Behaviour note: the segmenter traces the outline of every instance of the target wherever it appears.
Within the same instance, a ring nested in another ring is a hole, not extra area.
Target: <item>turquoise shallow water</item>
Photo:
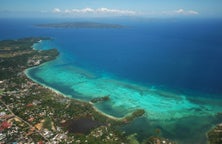
[[[206,143],[206,139],[205,134],[212,126],[218,122],[215,114],[222,111],[222,102],[220,99],[216,99],[187,95],[177,92],[173,92],[169,90],[156,88],[155,86],[146,86],[115,77],[105,72],[99,74],[96,72],[92,72],[84,68],[71,64],[67,64],[67,61],[63,59],[63,54],[61,54],[55,61],[49,62],[41,66],[29,69],[26,73],[29,77],[42,84],[50,87],[59,91],[65,95],[73,98],[85,101],[89,101],[94,98],[98,97],[109,96],[110,100],[103,103],[94,104],[100,111],[112,116],[121,117],[130,113],[137,109],[143,109],[147,112],[143,117],[138,119],[133,122],[122,127],[121,129],[125,131],[129,134],[132,133],[138,133],[138,139],[141,140],[152,135],[161,135],[172,139],[181,143],[192,143],[197,142],[202,143]],[[52,46],[54,44],[49,41],[43,41],[33,46],[37,49],[46,49]],[[159,129],[162,133],[157,134],[155,129]]]
[[[218,112],[222,111],[221,107],[215,103],[204,104],[200,103],[208,100],[207,99],[201,98],[197,98],[193,100],[193,101],[182,94],[179,94],[147,87],[125,81],[116,80],[111,77],[107,76],[102,76],[98,77],[92,73],[78,67],[67,65],[58,65],[58,61],[51,62],[40,67],[29,70],[29,73],[40,82],[54,87],[60,91],[71,97],[80,99],[85,101],[89,101],[94,98],[99,97],[108,96],[112,99],[108,102],[96,105],[100,110],[108,114],[115,116],[123,116],[137,109],[145,109],[147,113],[147,117],[150,119],[160,119],[165,120],[176,119],[189,116],[196,116],[198,111],[198,116],[203,116],[212,115],[212,112]]]

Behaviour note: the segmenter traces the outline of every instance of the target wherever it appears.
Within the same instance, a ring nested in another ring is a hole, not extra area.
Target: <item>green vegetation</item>
[[[127,139],[129,143],[130,144],[139,144],[138,140],[136,138],[137,134],[131,134],[133,135],[129,135],[127,138]]]
[[[3,90],[0,90],[0,95],[3,94]]]
[[[32,49],[33,44],[41,40],[41,38],[23,38],[25,39],[14,40],[10,40],[0,41],[0,62],[1,66],[0,73],[0,80],[7,79],[11,77],[17,76],[18,73],[25,69],[34,65],[38,65],[47,61],[54,59],[59,54],[57,50],[53,49],[45,51],[36,51]],[[42,38],[45,39],[50,39],[48,38]]]
[[[222,142],[222,138],[221,140],[222,136],[222,124],[220,124],[215,127],[215,128],[210,131],[209,130],[207,137],[208,135],[208,140],[210,143],[211,144],[221,144]]]
[[[52,122],[50,118],[51,117],[47,117],[44,119],[43,126],[43,127],[49,130],[52,130]]]
[[[135,111],[130,115],[125,117],[125,120],[130,121],[134,120],[134,119],[144,115],[145,114],[145,110],[142,109],[138,109]]]
[[[95,98],[91,100],[89,100],[93,103],[95,103],[107,101],[110,99],[109,96],[103,96],[105,97],[101,97]]]

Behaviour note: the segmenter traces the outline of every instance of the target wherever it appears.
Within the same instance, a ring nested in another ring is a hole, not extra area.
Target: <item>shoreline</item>
[[[113,79],[112,78],[112,82],[125,86],[128,88],[133,89],[140,91],[147,91],[165,96],[170,95],[174,95],[174,96],[178,95],[185,96],[185,97],[190,99],[197,98],[197,97],[202,99],[207,100],[207,99],[212,100],[212,98],[220,100],[222,100],[222,98],[217,97],[221,94],[206,93],[198,91],[192,91],[188,90],[188,92],[184,92],[187,90],[185,89],[177,90],[175,89],[163,86],[153,85],[149,84],[147,85],[143,85],[143,83],[131,81],[124,81],[124,79],[117,80]],[[54,39],[50,38],[48,39],[44,40],[40,40],[37,42],[32,44],[34,45],[32,46],[35,51],[38,51],[38,49],[34,47],[35,45],[36,44],[41,43],[45,41],[50,41]],[[27,69],[31,69],[33,68],[42,66],[47,64],[51,62],[56,60],[60,55],[59,53],[59,55],[56,59],[42,63],[42,64],[29,68]],[[91,73],[89,71],[87,74],[83,73],[88,77],[93,77],[95,76]],[[85,71],[82,68],[75,66],[76,69],[80,71]],[[37,83],[41,83],[41,85],[47,86],[46,85],[40,82],[35,80]],[[60,93],[66,96],[68,95],[66,95],[61,92]],[[77,99],[77,100],[84,101],[84,100]],[[49,86],[51,88],[56,91],[58,90],[56,90]],[[30,78],[33,80],[35,79]],[[74,97],[73,99],[75,99]]]
[[[128,113],[122,117],[116,117],[108,114],[98,109],[93,103],[89,101],[85,101],[80,99],[74,98],[70,95],[67,95],[56,89],[49,86],[45,84],[40,82],[37,80],[33,78],[28,74],[29,72],[29,70],[34,69],[34,68],[42,66],[54,61],[58,58],[59,54],[55,59],[45,62],[44,62],[39,65],[38,65],[25,69],[23,72],[27,78],[36,83],[47,89],[48,89],[53,92],[62,96],[65,98],[68,98],[75,101],[86,103],[90,104],[95,111],[108,118],[113,120],[118,121],[120,122],[125,120],[126,118],[131,116],[132,117],[131,115],[135,112],[136,112],[136,110],[130,113]],[[35,46],[35,44],[38,44],[43,42],[45,40],[40,40],[35,43],[33,43],[32,48],[34,51],[38,51],[38,50]],[[51,38],[48,39],[51,40]]]
[[[37,66],[32,67],[25,70],[24,71],[25,75],[31,80],[47,89],[51,90],[51,91],[61,95],[65,98],[69,98],[69,99],[81,102],[90,104],[96,112],[97,112],[105,116],[114,120],[120,121],[129,116],[133,114],[137,109],[134,110],[134,111],[127,113],[124,115],[120,117],[111,115],[104,112],[98,108],[97,108],[95,104],[90,102],[90,101],[80,99],[73,97],[71,96],[73,95],[65,94],[60,91],[37,80],[33,78],[28,74],[29,72],[29,70],[45,65],[53,61],[49,61],[44,63],[43,63]],[[191,101],[191,104],[193,104],[201,106],[202,104],[199,105],[198,103],[196,104],[196,102],[199,102],[201,103],[209,99],[210,100],[214,103],[216,104],[214,99],[202,97],[201,99],[197,99],[196,101],[196,97],[190,97],[185,95],[181,95],[180,98],[186,99],[186,101]],[[148,89],[149,92],[159,95],[159,97],[177,97],[175,93],[173,93],[166,91],[156,89],[153,91]],[[160,120],[155,117],[153,118],[149,117],[150,119],[148,120]],[[207,115],[206,113],[200,116],[209,115],[209,112]],[[146,116],[148,114],[145,114],[145,117],[149,118]],[[218,112],[220,111],[215,111],[215,113]],[[213,113],[210,115],[214,115]],[[126,85],[125,83],[122,84]],[[193,100],[194,102],[194,103],[192,102]]]
[[[55,89],[34,79],[28,74],[28,71],[33,68],[41,66],[41,65],[33,67],[32,67],[25,70],[24,71],[25,76],[32,81],[40,85],[45,88],[50,90],[51,91],[64,97],[64,98],[68,98],[72,100],[80,102],[87,103],[91,105],[95,111],[105,116],[114,120],[121,121],[123,118],[124,120],[125,115],[124,117],[117,117],[107,114],[103,112],[97,108],[96,107],[93,103],[89,101],[90,102],[74,98],[70,95],[67,95],[58,90]],[[45,64],[48,62],[44,63]]]
[[[116,121],[120,121],[124,120],[126,116],[130,115],[133,113],[126,114],[125,116],[121,117],[116,117],[108,114],[104,112],[103,112],[97,108],[96,107],[93,103],[89,101],[90,102],[74,98],[70,95],[67,95],[58,90],[57,90],[38,81],[32,78],[28,73],[29,70],[34,68],[39,66],[35,66],[36,67],[32,67],[24,70],[23,72],[27,78],[43,87],[50,90],[52,92],[60,95],[64,97],[65,98],[71,99],[72,100],[77,101],[81,103],[81,102],[83,103],[87,103],[91,105],[95,111],[106,117]],[[46,62],[47,63],[42,63],[44,64],[48,63]],[[42,65],[38,65],[40,66]]]

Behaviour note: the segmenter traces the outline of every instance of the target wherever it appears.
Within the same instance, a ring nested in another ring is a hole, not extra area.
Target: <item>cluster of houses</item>
[[[62,128],[58,127],[52,130],[49,130],[43,127],[40,128],[35,125],[34,122],[37,119],[42,115],[43,117],[48,114],[54,115],[53,114],[52,112],[47,112],[46,113],[47,109],[41,109],[35,113],[29,111],[30,108],[39,105],[41,105],[41,100],[34,100],[30,103],[26,104],[24,100],[26,96],[31,95],[37,95],[41,92],[39,91],[30,91],[30,90],[33,86],[38,89],[39,85],[27,79],[26,78],[26,83],[23,83],[17,84],[11,81],[7,80],[2,81],[0,84],[0,91],[1,89],[0,98],[0,143],[10,143],[14,142],[19,143],[27,143],[32,142],[34,141],[31,135],[34,133],[41,136],[44,143],[52,143],[56,144],[62,142],[60,141],[64,141],[68,143],[73,142],[73,140],[67,140],[68,138],[67,134],[69,133],[63,131]],[[28,116],[30,118],[26,119],[23,119],[18,116],[14,113],[12,113],[12,110],[16,109],[17,111],[24,109],[25,107],[25,111],[23,111],[23,114]],[[13,86],[13,90],[9,90],[12,88]],[[7,103],[4,102],[6,99]],[[20,75],[21,77],[24,75]]]

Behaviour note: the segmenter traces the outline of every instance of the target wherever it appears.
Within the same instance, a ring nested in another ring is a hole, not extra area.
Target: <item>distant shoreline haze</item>
[[[35,26],[42,27],[57,28],[121,28],[125,27],[123,25],[115,24],[100,23],[92,22],[67,22],[65,23],[56,23],[42,24],[38,24]]]

